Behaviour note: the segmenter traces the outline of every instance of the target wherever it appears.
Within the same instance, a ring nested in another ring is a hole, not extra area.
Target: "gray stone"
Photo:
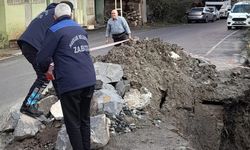
[[[110,83],[117,82],[121,80],[123,75],[123,70],[121,66],[121,65],[109,63],[96,62],[94,65],[96,73],[96,76],[97,80],[101,80],[104,83]]]
[[[7,111],[2,114],[0,118],[1,119],[0,126],[0,132],[12,131],[13,130],[16,128],[18,121],[20,117],[20,108],[22,104],[23,103],[19,103],[17,104],[12,107]]]
[[[150,102],[152,97],[152,94],[147,88],[143,87],[140,90],[140,91],[136,89],[130,89],[130,91],[125,94],[124,99],[124,100],[127,104],[130,109],[142,109],[146,107]]]
[[[97,149],[105,146],[108,142],[110,138],[109,128],[110,122],[110,120],[106,117],[107,116],[103,114],[93,117],[91,117],[91,149]],[[72,147],[70,143],[68,135],[66,131],[65,125],[63,125],[60,131],[59,131],[56,143],[56,150],[72,150]]]
[[[63,118],[63,114],[60,101],[59,99],[56,103],[51,106],[50,111],[53,116],[56,120],[61,120]]]
[[[125,93],[129,91],[130,87],[130,82],[127,80],[121,80],[123,81],[119,81],[116,85],[115,89],[116,89],[118,94],[123,97],[125,94]]]
[[[12,133],[0,133],[0,150],[4,150],[7,145],[11,143],[14,139],[14,137]]]
[[[102,89],[103,83],[101,80],[96,80],[95,90],[99,90]]]
[[[100,90],[95,92],[93,96],[93,100],[97,102],[98,108],[97,107],[97,112],[100,113],[106,112],[112,114],[119,114],[122,109],[123,105],[124,105],[124,101],[120,95],[119,96],[115,90],[103,89],[102,89]]]
[[[115,87],[113,85],[109,84],[103,84],[102,89],[106,89],[111,90],[116,92],[115,89]]]
[[[37,132],[41,129],[42,123],[39,121],[33,118],[23,114],[21,114],[20,119],[19,118],[17,126],[14,131],[14,136],[16,140],[23,140],[23,139],[35,136]]]
[[[172,51],[170,52],[171,58],[172,58],[176,60],[180,60],[181,59],[179,55]]]
[[[110,135],[109,131],[110,123],[111,123],[109,119],[109,118],[105,117],[107,116],[103,114],[91,118],[91,148],[93,149],[97,149],[103,147],[108,143],[110,139]]]
[[[57,96],[52,95],[47,97],[46,97],[39,101],[39,109],[43,111],[44,115],[48,115],[50,111],[51,106],[57,102],[58,100]]]
[[[98,114],[98,100],[95,96],[94,99],[93,97],[91,101],[90,114],[92,116],[94,116]],[[101,88],[101,89],[105,89],[113,91],[115,93],[116,93],[115,88],[110,84],[103,84]]]
[[[63,125],[58,134],[57,138],[56,145],[55,149],[58,150],[72,150],[72,147],[70,142],[69,139],[66,129],[65,125]]]
[[[98,112],[98,102],[96,98],[92,97],[90,108],[90,116],[96,116]]]

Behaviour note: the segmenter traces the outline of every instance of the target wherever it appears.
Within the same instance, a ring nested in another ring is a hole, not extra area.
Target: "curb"
[[[0,61],[2,61],[16,57],[22,55],[22,52],[17,52],[19,53],[16,53],[8,57],[2,58],[1,57]]]

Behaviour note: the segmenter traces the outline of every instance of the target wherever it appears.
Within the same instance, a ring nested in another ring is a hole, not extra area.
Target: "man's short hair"
[[[59,3],[64,3],[69,5],[72,11],[73,9],[74,11],[74,1],[70,0],[64,0]]]
[[[71,16],[71,10],[70,6],[64,3],[62,3],[58,4],[55,8],[55,16],[58,18],[62,16]]]

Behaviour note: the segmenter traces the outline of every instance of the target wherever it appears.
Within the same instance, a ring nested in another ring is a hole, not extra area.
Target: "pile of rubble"
[[[127,20],[130,25],[132,26],[136,26],[141,25],[142,21],[142,18],[139,12],[135,11],[132,11],[128,12],[124,12],[124,16]]]
[[[149,134],[151,139],[156,138],[160,144],[170,142],[165,140],[176,139],[168,145],[163,145],[164,148],[192,149],[189,142],[197,149],[226,149],[226,143],[231,142],[233,137],[240,137],[233,129],[225,118],[233,117],[233,120],[239,120],[243,117],[235,117],[236,114],[243,113],[246,117],[249,110],[250,103],[242,103],[249,100],[249,96],[246,96],[246,91],[249,91],[250,83],[250,68],[238,68],[227,71],[217,72],[216,67],[207,60],[203,58],[192,57],[181,48],[176,45],[164,43],[158,39],[151,40],[135,41],[122,46],[113,48],[106,56],[97,57],[94,64],[96,72],[97,82],[91,105],[91,147],[94,149],[105,147],[104,149],[110,150],[119,148],[122,149],[122,145],[128,149],[145,149],[139,144],[146,143]],[[11,150],[19,148],[28,149],[72,149],[63,123],[63,117],[60,102],[53,94],[53,90],[50,90],[40,102],[40,107],[52,123],[45,125],[39,121],[21,114],[19,111],[20,105],[14,106],[8,111],[0,125],[1,136],[5,138],[4,142],[8,144],[6,148]],[[249,146],[250,141],[246,134],[244,136],[244,147]],[[233,122],[239,131],[245,131],[237,122]],[[238,142],[231,145],[240,149],[240,140],[235,140]],[[135,140],[129,138],[147,139],[145,141]],[[112,139],[122,141],[122,143],[113,142]],[[250,122],[245,120],[244,125],[248,126]],[[227,134],[223,132],[228,130],[233,131]],[[160,149],[163,147],[151,147],[153,149]],[[229,110],[234,110],[234,114],[231,114]],[[159,134],[166,138],[157,137]],[[138,131],[140,134],[131,134]],[[135,142],[130,145],[131,139]],[[246,104],[245,108],[240,104]],[[157,132],[157,135],[151,132]]]
[[[114,135],[134,131],[136,128],[136,124],[135,120],[146,114],[143,110],[150,102],[152,95],[148,89],[144,88],[140,90],[130,88],[130,82],[123,78],[123,70],[121,66],[116,64],[98,62],[94,64],[96,70],[97,82],[91,105],[91,145],[92,149],[100,148],[106,145],[110,138],[110,133]],[[59,132],[55,143],[51,142],[49,146],[46,142],[44,146],[41,142],[40,144],[40,148],[50,149],[54,147],[59,150],[64,149],[71,149],[71,147],[64,123],[63,122],[63,113],[62,113],[60,100],[58,100],[53,89],[49,89],[44,95],[42,100],[39,103],[39,107],[51,122],[48,124],[44,124],[40,121],[20,113],[20,104],[13,107],[6,113],[2,119],[4,120],[0,125],[0,131],[6,135],[9,135],[10,140],[6,141],[8,145],[5,149],[14,149],[16,142],[18,141],[22,143],[33,137],[36,138],[39,133],[44,129],[54,127],[58,128]],[[22,148],[38,149],[37,148],[32,146]]]

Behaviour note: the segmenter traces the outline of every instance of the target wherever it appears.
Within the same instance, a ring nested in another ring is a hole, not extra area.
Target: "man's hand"
[[[54,69],[54,63],[51,63],[47,72],[45,73],[47,80],[54,80],[55,78],[53,73]]]
[[[129,39],[132,40],[134,39],[132,37],[130,33],[129,35]]]
[[[106,44],[109,43],[109,38],[106,38]]]

